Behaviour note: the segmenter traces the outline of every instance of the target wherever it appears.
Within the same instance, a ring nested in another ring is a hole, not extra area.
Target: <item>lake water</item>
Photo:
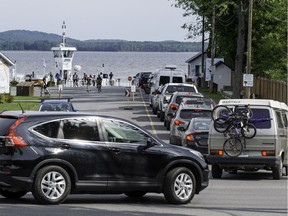
[[[193,52],[85,52],[77,51],[74,56],[73,65],[81,65],[81,71],[79,72],[80,78],[85,73],[93,75],[101,72],[105,73],[109,73],[112,71],[115,79],[127,79],[128,76],[133,76],[142,71],[154,71],[167,65],[175,65],[180,69],[187,73],[188,71],[188,64],[184,62],[196,54]],[[53,57],[52,51],[2,51],[12,62],[16,61],[16,71],[17,75],[31,74],[33,70],[36,77],[41,78],[43,77],[45,73],[56,73],[56,69]],[[46,68],[43,67],[43,63],[44,59],[46,64]],[[105,67],[102,67],[103,63]]]

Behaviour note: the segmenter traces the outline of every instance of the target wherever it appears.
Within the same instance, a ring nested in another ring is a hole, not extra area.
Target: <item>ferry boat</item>
[[[71,86],[73,85],[72,74],[72,63],[74,55],[77,50],[76,47],[68,46],[66,46],[66,26],[65,21],[63,21],[62,28],[62,41],[59,45],[58,47],[52,47],[51,49],[53,53],[56,68],[57,68],[62,80],[64,80],[64,85],[67,86]]]

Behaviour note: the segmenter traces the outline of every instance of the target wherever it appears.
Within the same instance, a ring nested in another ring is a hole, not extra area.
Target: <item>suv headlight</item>
[[[205,161],[204,157],[200,152],[190,149],[188,150],[193,154],[197,156],[204,161]]]

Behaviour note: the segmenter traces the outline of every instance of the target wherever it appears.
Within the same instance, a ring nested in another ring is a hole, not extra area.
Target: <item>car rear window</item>
[[[0,116],[0,136],[3,136],[7,134],[9,130],[9,129],[13,123],[17,120],[16,118]]]
[[[178,92],[196,92],[195,88],[192,86],[168,86],[166,90],[167,93],[173,93],[177,91]]]
[[[178,104],[180,104],[181,103],[183,98],[195,98],[195,96],[181,95],[183,96],[178,96],[176,97],[176,101],[174,101]],[[202,104],[204,102],[201,102],[198,104]],[[197,100],[195,100],[196,102],[194,103],[197,103]]]
[[[180,118],[185,119],[190,119],[198,117],[211,117],[211,111],[209,110],[202,110],[188,109],[185,109],[181,110],[180,114]]]

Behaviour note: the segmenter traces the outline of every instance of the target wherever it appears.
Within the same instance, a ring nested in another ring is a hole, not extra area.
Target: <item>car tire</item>
[[[188,169],[183,167],[179,167],[171,170],[167,173],[164,184],[164,190],[163,192],[166,199],[169,203],[174,204],[186,204],[190,202],[193,198],[195,194],[196,190],[196,180],[194,174]]]
[[[274,179],[278,180],[282,178],[283,172],[283,163],[281,159],[279,165],[278,163],[275,167],[274,166],[272,170],[273,178]]]
[[[220,179],[222,176],[223,170],[217,165],[212,165],[212,170],[211,174],[212,172],[212,177],[216,179]]]
[[[147,193],[143,191],[129,191],[131,192],[127,192],[124,194],[130,198],[138,198],[142,197]]]
[[[152,112],[153,114],[157,114],[157,109],[152,107]]]
[[[4,190],[0,189],[0,195],[9,199],[18,199],[22,197],[28,193],[25,191],[16,191],[18,192]]]
[[[170,122],[167,122],[166,124],[166,128],[169,132],[170,130]]]
[[[165,113],[162,111],[160,111],[160,121],[164,121]]]
[[[59,204],[65,201],[66,199],[70,193],[71,189],[71,180],[69,175],[66,171],[66,170],[58,166],[48,166],[39,170],[37,173],[33,184],[32,193],[36,201],[43,204]]]

